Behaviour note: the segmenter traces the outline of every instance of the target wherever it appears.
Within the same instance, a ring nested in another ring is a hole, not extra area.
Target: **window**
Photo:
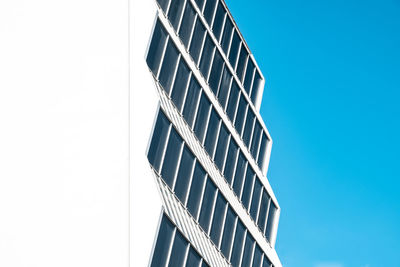
[[[209,79],[209,85],[210,87],[214,93],[214,95],[217,95],[218,93],[218,88],[220,80],[221,74],[222,74],[223,60],[221,55],[218,50],[216,50],[214,55],[214,59],[212,65],[212,67]]]
[[[240,150],[239,154],[238,159],[236,166],[235,177],[233,185],[233,188],[237,196],[240,198],[244,176],[246,168],[246,164],[247,162],[242,152]]]
[[[175,69],[178,59],[179,53],[172,41],[168,41],[168,42],[161,69],[159,76],[159,80],[165,91],[169,94],[173,80]]]
[[[254,252],[253,262],[252,266],[255,267],[261,267],[261,263],[262,257],[263,255],[260,246],[256,244]]]
[[[193,35],[191,42],[189,51],[193,59],[197,66],[199,60],[201,48],[202,46],[205,34],[205,28],[198,17],[197,17],[194,30]]]
[[[244,69],[245,69],[248,57],[248,53],[243,43],[241,46],[241,47],[238,64],[237,67],[236,72],[238,77],[241,82],[243,81]]]
[[[236,82],[234,80],[232,83],[232,87],[231,87],[229,99],[226,112],[231,121],[234,122],[236,111],[240,90],[240,89]]]
[[[146,60],[148,66],[151,70],[156,77],[158,72],[158,71],[165,44],[167,37],[167,33],[163,26],[162,25],[158,19],[157,21],[154,30],[152,38],[148,52]]]
[[[242,253],[242,249],[244,240],[245,228],[243,224],[239,219],[237,222],[236,232],[235,230],[235,235],[232,252],[231,257],[231,262],[233,266],[239,266],[240,260]]]
[[[221,250],[227,259],[229,259],[229,256],[231,248],[234,229],[236,219],[236,215],[230,206],[228,205],[223,233],[221,244]]]
[[[255,73],[253,84],[251,92],[251,99],[253,103],[255,103],[261,90],[262,80],[260,73],[256,70]]]
[[[257,162],[261,169],[263,169],[265,164],[265,160],[267,147],[269,139],[268,139],[267,135],[263,132],[262,139],[259,151],[259,153],[258,157]]]
[[[166,151],[162,168],[161,175],[163,179],[169,186],[172,190],[173,187],[175,175],[180,152],[183,141],[174,128],[172,128],[170,134],[169,140]]]
[[[253,189],[253,185],[255,176],[255,172],[254,171],[251,167],[249,163],[247,166],[247,169],[245,181],[243,191],[241,198],[243,204],[247,211],[249,208],[250,200]]]
[[[262,132],[262,128],[258,121],[256,121],[255,124],[254,128],[253,137],[251,143],[250,151],[252,155],[255,160],[257,159],[257,154],[259,149],[259,145]]]
[[[267,224],[265,233],[265,237],[271,242],[272,231],[273,229],[274,220],[277,209],[275,205],[271,199],[270,206],[270,208],[269,208]]]
[[[190,1],[187,1],[186,4],[185,8],[184,13],[179,31],[179,35],[182,41],[186,48],[188,48],[188,46],[190,38],[194,23],[195,19],[196,13]]]
[[[250,59],[249,58],[247,65],[246,73],[245,76],[243,85],[245,89],[245,90],[248,94],[250,97],[250,91],[252,83],[253,77],[253,76],[255,69],[253,61]]]
[[[168,7],[169,1],[170,0],[157,0],[158,3],[161,8],[164,12],[165,14],[166,12]]]
[[[195,0],[196,3],[200,10],[200,12],[202,12],[205,0]]]
[[[250,214],[255,222],[257,221],[257,217],[259,206],[260,198],[262,187],[262,185],[259,179],[255,179],[254,188],[252,199],[251,203]]]
[[[174,188],[175,193],[184,205],[186,202],[186,197],[190,181],[191,174],[193,167],[195,157],[194,156],[187,146],[184,146],[180,163],[179,171],[178,172],[175,185],[175,190]]]
[[[268,267],[272,266],[272,263],[271,262],[265,254],[263,256],[263,267]]]
[[[243,140],[246,146],[249,147],[252,133],[254,125],[255,116],[254,113],[250,107],[248,107],[247,111],[245,127],[244,126],[243,136]]]
[[[215,154],[214,160],[219,169],[222,170],[226,152],[229,140],[229,133],[224,123],[222,123],[219,134],[217,146]]]
[[[219,241],[222,230],[222,226],[225,215],[225,211],[227,204],[227,202],[220,192],[218,192],[217,198],[215,206],[212,225],[210,233],[210,236],[216,246],[219,247]]]
[[[196,134],[201,143],[203,143],[203,141],[208,122],[208,118],[210,109],[211,108],[211,104],[207,97],[206,97],[204,92],[202,92],[200,99],[199,107],[198,108],[196,120],[194,128],[194,131]]]
[[[246,100],[242,93],[239,99],[239,103],[236,115],[235,122],[235,127],[240,136],[242,136],[244,121],[246,114],[247,107],[248,105]]]
[[[199,267],[201,260],[201,258],[199,254],[191,247],[190,246],[186,263],[186,267]]]
[[[218,42],[219,42],[225,16],[225,9],[220,1],[219,1],[217,5],[217,9],[216,14],[214,20],[212,29],[215,36]]]
[[[240,38],[237,32],[235,31],[234,31],[230,48],[229,55],[229,60],[234,70],[236,66],[236,62],[238,55],[240,43]]]
[[[151,164],[156,171],[159,172],[160,166],[165,145],[167,141],[169,127],[170,123],[164,114],[160,109],[158,115],[154,129],[152,138],[148,153],[148,159]]]
[[[202,267],[210,267],[205,261],[203,258]]]
[[[238,151],[238,145],[231,138],[230,140],[230,144],[228,150],[228,152],[224,169],[224,175],[228,183],[231,184],[235,168],[237,155]]]
[[[207,80],[208,78],[209,71],[214,50],[214,44],[210,36],[207,33],[206,37],[202,53],[200,64],[199,68],[204,78]]]
[[[211,26],[212,21],[214,14],[215,9],[217,0],[207,0],[206,3],[204,10],[204,16],[209,25]]]
[[[259,227],[264,234],[264,231],[266,220],[268,210],[270,199],[268,193],[264,190],[262,190],[262,196],[260,208],[259,216],[257,224],[259,225]]]
[[[189,79],[190,71],[190,70],[183,58],[181,56],[177,71],[176,76],[171,95],[171,97],[175,105],[179,111],[181,111],[185,95],[187,84]]]
[[[204,146],[205,146],[206,149],[211,158],[213,158],[215,146],[215,144],[217,141],[218,133],[220,122],[220,118],[214,108],[211,109],[210,119],[208,125],[208,127]]]
[[[217,189],[213,182],[209,179],[207,179],[206,184],[206,185],[199,217],[199,223],[202,227],[207,234],[209,229],[211,219],[215,196],[217,191]]]
[[[185,260],[186,252],[188,245],[188,243],[184,237],[177,230],[176,233],[171,253],[170,260],[168,266],[170,267],[183,266]]]
[[[184,4],[185,0],[172,0],[170,6],[168,13],[168,17],[172,25],[176,32],[178,29],[179,23],[181,18]]]
[[[205,181],[206,173],[202,166],[197,162],[196,162],[193,174],[188,201],[187,205],[188,209],[194,218],[197,220],[198,216],[197,217],[198,213],[202,194]]]
[[[250,234],[251,233],[247,232],[245,244],[242,261],[241,267],[246,267],[251,266],[251,258],[252,260],[254,242],[255,242],[253,238]]]
[[[226,105],[228,98],[231,80],[232,79],[232,75],[226,65],[224,65],[222,76],[219,88],[218,95],[218,99],[223,109],[225,110]]]
[[[151,267],[154,267],[165,266],[168,256],[170,244],[171,244],[175,226],[169,221],[165,215],[164,215],[161,222],[156,243],[153,254],[152,260]]]
[[[189,85],[184,107],[183,114],[184,117],[186,121],[191,128],[193,127],[194,118],[196,113],[198,101],[200,94],[201,88],[199,84],[196,79],[192,75]]]
[[[227,17],[225,23],[223,33],[221,40],[221,46],[226,55],[228,55],[228,51],[231,39],[233,28],[233,24],[229,17]]]

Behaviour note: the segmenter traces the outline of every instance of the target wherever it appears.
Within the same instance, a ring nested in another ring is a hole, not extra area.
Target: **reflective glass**
[[[200,97],[200,101],[197,113],[195,125],[194,127],[194,131],[196,135],[202,144],[204,142],[203,141],[208,121],[209,113],[211,106],[211,104],[207,97],[206,97],[204,92],[203,91]]]
[[[214,35],[218,41],[219,42],[223,24],[226,12],[221,2],[218,2],[217,9],[212,28]]]
[[[257,217],[259,206],[260,198],[262,187],[262,185],[258,178],[255,179],[254,187],[251,204],[250,213],[254,221],[257,221]]]
[[[196,3],[200,10],[201,12],[203,9],[203,8],[205,0],[195,0]]]
[[[211,26],[212,21],[214,14],[215,9],[217,0],[207,0],[206,3],[204,10],[204,16],[206,20],[207,21],[209,26]]]
[[[231,65],[235,70],[239,49],[240,43],[241,41],[239,36],[237,32],[235,31],[234,31],[230,48],[229,55],[229,60],[231,64]]]
[[[188,246],[188,242],[186,240],[183,236],[183,235],[176,231],[175,237],[173,245],[169,262],[168,266],[171,267],[183,266],[185,259],[186,254],[186,250]]]
[[[254,104],[256,101],[261,90],[262,79],[261,76],[257,70],[255,72],[254,79],[251,92],[251,99]]]
[[[157,75],[161,59],[165,44],[167,36],[167,32],[166,31],[159,20],[157,20],[154,30],[151,42],[149,48],[146,60],[148,66],[151,70],[155,76]]]
[[[220,123],[220,118],[214,108],[212,108],[208,125],[206,137],[204,145],[207,151],[211,158],[213,158],[214,153],[215,145],[217,141],[217,137]]]
[[[151,267],[154,267],[165,266],[168,256],[169,248],[172,241],[173,232],[175,227],[174,226],[167,218],[164,214],[162,218],[162,219],[158,233],[157,241],[154,250],[152,260]]]
[[[186,263],[186,267],[199,267],[199,266],[201,262],[201,258],[199,254],[191,247],[190,246]]]
[[[238,151],[238,146],[235,141],[232,140],[232,137],[230,140],[230,144],[228,150],[226,161],[224,169],[224,175],[228,183],[231,184],[233,176],[234,169],[236,164],[236,160]]]
[[[244,206],[248,211],[249,208],[250,200],[253,188],[253,184],[255,175],[255,173],[249,164],[247,166],[246,176],[243,191],[241,198],[242,202]]]
[[[239,266],[240,260],[242,253],[242,249],[244,240],[245,228],[243,224],[239,219],[237,222],[236,232],[235,230],[235,235],[232,252],[231,257],[231,261],[232,265],[236,267]]]
[[[166,12],[168,7],[169,1],[170,0],[157,0],[158,3],[161,8],[164,12],[165,14]]]
[[[200,96],[201,88],[199,84],[192,74],[190,81],[186,97],[184,106],[183,115],[186,121],[190,127],[193,127],[194,118],[196,113],[199,96]]]
[[[270,203],[270,208],[269,208],[267,224],[265,234],[266,237],[270,242],[271,240],[273,225],[274,220],[277,209],[272,200]]]
[[[182,109],[182,107],[185,95],[187,84],[189,79],[190,71],[190,70],[183,58],[181,56],[177,71],[171,95],[171,97],[175,105],[178,109],[180,112]]]
[[[250,59],[249,58],[247,65],[246,72],[244,80],[243,85],[245,89],[245,90],[248,94],[250,97],[250,91],[252,83],[253,76],[255,69],[253,61]]]
[[[261,267],[261,263],[262,257],[263,256],[261,248],[256,244],[254,251],[253,263],[252,266],[255,267]]]
[[[235,219],[236,221],[236,215],[233,211],[231,207],[228,205],[224,228],[223,232],[223,236],[221,241],[221,245],[220,247],[222,252],[228,260],[230,254],[232,238],[233,238]]]
[[[196,161],[195,168],[193,174],[187,205],[188,209],[194,218],[197,220],[197,216],[200,204],[202,194],[203,190],[206,173],[203,167],[197,162]]]
[[[227,202],[220,192],[218,192],[217,198],[215,206],[212,224],[210,234],[210,236],[216,246],[219,247],[219,241],[222,230],[222,226],[225,215],[225,210],[227,203]]]
[[[226,112],[231,121],[233,122],[235,118],[236,110],[237,105],[240,91],[240,89],[235,80],[234,82],[233,80],[232,84]]]
[[[175,190],[174,188],[175,193],[184,205],[186,202],[186,197],[190,181],[192,169],[194,162],[195,157],[194,156],[187,146],[184,146],[182,154],[178,172],[175,185]]]
[[[156,123],[154,129],[151,143],[149,148],[148,155],[148,159],[151,164],[156,171],[159,172],[160,168],[161,161],[165,145],[167,142],[167,136],[170,123],[169,121],[160,109],[159,112]]]
[[[178,59],[179,53],[172,41],[168,41],[167,47],[166,50],[161,68],[159,76],[159,80],[165,91],[166,91],[168,95],[170,92],[173,79],[176,66]]]
[[[262,191],[262,197],[260,207],[260,209],[258,221],[257,223],[262,232],[264,233],[265,224],[266,222],[266,218],[268,210],[270,199],[268,194],[265,189],[263,190]]]
[[[236,72],[240,81],[242,81],[243,80],[244,70],[245,69],[248,57],[248,53],[243,43],[241,46],[241,47],[238,64],[236,70]]]
[[[188,47],[189,42],[194,23],[196,13],[190,1],[187,1],[185,8],[184,13],[179,31],[179,35],[182,41],[186,48]]]
[[[201,48],[202,46],[205,34],[205,28],[201,22],[199,18],[197,18],[196,21],[192,39],[191,38],[190,50],[189,48],[190,53],[196,64],[197,65],[199,60]]]
[[[263,256],[263,267],[268,267],[272,266],[272,263],[271,262],[265,254]]]
[[[262,128],[258,121],[256,121],[254,126],[253,137],[252,136],[250,151],[254,159],[257,159],[257,155],[259,147],[261,135],[262,133]]]
[[[199,68],[204,78],[207,80],[210,68],[210,66],[213,55],[214,47],[215,49],[214,44],[210,36],[207,33],[202,53],[200,64]]]
[[[247,267],[251,266],[251,261],[253,253],[254,240],[250,234],[251,233],[247,232],[245,244],[241,266],[243,267]]]
[[[178,28],[181,16],[182,16],[183,7],[185,2],[185,0],[173,0],[170,5],[168,12],[168,17],[171,23],[175,30],[176,32],[178,29]]]
[[[210,267],[205,261],[203,258],[202,267]]]
[[[222,76],[218,92],[218,99],[223,109],[225,110],[225,108],[228,98],[231,80],[232,79],[232,75],[226,65],[224,65]]]
[[[229,133],[224,123],[222,123],[220,129],[217,146],[216,149],[214,160],[219,169],[222,170],[224,161],[225,159],[226,150],[228,145],[229,137]]]
[[[242,135],[244,121],[245,119],[247,107],[248,105],[246,100],[242,93],[239,99],[239,101],[238,108],[236,114],[235,123],[235,127],[240,136]]]
[[[244,126],[243,136],[243,140],[247,147],[249,147],[252,133],[254,125],[255,116],[254,113],[250,107],[248,107],[247,111],[245,127]]]
[[[210,74],[209,81],[209,85],[212,90],[214,93],[214,95],[217,95],[218,91],[218,88],[220,80],[222,73],[223,62],[224,62],[222,57],[218,50],[216,50],[214,55],[214,59],[212,64],[212,68]]]
[[[233,185],[233,188],[237,196],[240,198],[244,177],[245,173],[247,160],[241,151],[239,151],[238,161],[237,162],[236,166],[235,177]]]
[[[228,55],[228,51],[231,39],[233,28],[233,24],[229,17],[227,17],[225,23],[223,32],[221,40],[221,46],[226,55]]]
[[[266,152],[269,139],[268,139],[267,135],[263,132],[262,139],[259,151],[259,154],[257,160],[258,164],[262,170],[264,168],[265,162]]]
[[[211,219],[215,196],[216,196],[217,189],[213,182],[209,179],[208,180],[207,178],[206,185],[199,217],[199,223],[202,227],[205,232],[208,233],[209,228]]]
[[[177,165],[179,159],[179,155],[183,141],[174,128],[172,127],[169,138],[169,140],[166,151],[164,159],[162,168],[161,175],[163,179],[169,186],[172,190],[174,181]]]

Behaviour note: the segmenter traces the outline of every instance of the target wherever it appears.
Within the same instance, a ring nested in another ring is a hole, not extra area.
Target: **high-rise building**
[[[282,266],[274,248],[280,211],[279,205],[266,176],[271,150],[272,140],[259,112],[265,80],[257,64],[224,1],[220,0],[157,0],[154,4],[156,13],[144,59],[147,65],[153,85],[151,89],[145,81],[141,91],[154,90],[156,97],[152,97],[152,102],[159,102],[148,138],[146,165],[136,164],[142,171],[141,175],[133,169],[136,185],[134,193],[140,194],[140,183],[151,180],[158,193],[152,195],[143,188],[146,199],[154,199],[151,204],[145,199],[136,204],[139,209],[135,212],[135,201],[140,201],[140,197],[133,197],[134,206],[132,215],[134,227],[135,220],[142,221],[133,230],[133,246],[143,244],[143,253],[133,248],[133,263],[143,264],[147,260],[147,264],[153,267],[166,266]],[[141,149],[132,152],[133,160],[145,156]],[[132,140],[145,140],[143,136]],[[157,213],[157,226],[153,223]],[[143,109],[143,121],[147,117]],[[136,102],[140,101],[137,93]]]

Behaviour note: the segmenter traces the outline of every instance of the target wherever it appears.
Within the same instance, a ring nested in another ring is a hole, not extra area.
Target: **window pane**
[[[262,190],[262,197],[260,207],[260,209],[258,221],[257,223],[262,232],[264,233],[265,224],[266,222],[266,218],[270,200],[268,193],[264,190]]]
[[[243,140],[247,147],[249,147],[252,133],[254,125],[255,116],[254,113],[250,107],[248,107],[247,111],[245,127],[244,126],[243,136]]]
[[[202,267],[210,267],[205,261],[203,258]]]
[[[276,207],[272,200],[270,203],[270,208],[269,208],[267,224],[265,234],[266,237],[270,242],[271,240],[273,225],[274,220],[277,208]]]
[[[250,59],[249,59],[247,64],[246,73],[243,85],[245,89],[245,90],[248,94],[250,97],[250,91],[252,83],[253,76],[255,69],[253,61]]]
[[[215,146],[215,144],[217,140],[217,136],[219,128],[220,122],[220,118],[214,108],[212,108],[206,136],[205,143],[205,147],[207,151],[211,158],[213,158]]]
[[[188,46],[190,38],[194,23],[196,13],[190,1],[187,1],[185,8],[185,9],[181,24],[179,31],[179,35],[182,41],[186,48],[188,48]]]
[[[159,172],[162,157],[165,145],[167,142],[167,136],[170,123],[169,121],[161,110],[159,110],[159,112],[156,123],[155,125],[151,143],[149,148],[148,155],[148,159],[151,164],[156,171]]]
[[[230,48],[229,55],[229,60],[233,68],[235,69],[239,50],[240,42],[240,38],[237,32],[235,31],[234,31]]]
[[[239,100],[238,110],[237,111],[235,121],[235,127],[240,136],[242,135],[244,120],[245,119],[247,106],[248,106],[244,96],[241,93]]]
[[[229,17],[227,17],[225,23],[223,33],[221,40],[221,46],[226,55],[228,55],[228,51],[231,39],[233,28],[233,24]]]
[[[249,232],[247,232],[245,244],[242,261],[241,267],[246,267],[250,266],[251,262],[251,259],[253,254],[253,250],[254,240],[251,236]]]
[[[194,218],[197,220],[197,216],[203,191],[204,184],[206,173],[202,166],[197,162],[196,162],[192,180],[188,199],[188,203],[187,205],[188,209]]]
[[[168,13],[168,17],[173,27],[174,27],[175,31],[177,31],[179,24],[180,19],[182,15],[183,7],[185,0],[173,0],[170,5],[170,7]]]
[[[205,0],[195,0],[196,3],[200,10],[201,12],[203,9],[203,8]]]
[[[228,145],[229,137],[229,133],[224,123],[222,123],[220,129],[217,146],[215,154],[214,160],[219,169],[222,170],[224,161],[225,159],[226,150]]]
[[[229,255],[231,248],[232,239],[234,231],[234,227],[236,216],[231,207],[228,205],[227,213],[225,221],[225,227],[224,225],[223,235],[221,243],[221,250],[227,259],[229,259]]]
[[[248,53],[245,47],[244,48],[244,44],[241,45],[241,50],[240,52],[238,64],[236,70],[237,75],[241,82],[243,80],[244,70],[246,66],[246,64],[248,57]]]
[[[233,188],[237,196],[240,198],[241,191],[243,183],[246,167],[247,159],[246,161],[245,157],[241,151],[239,153],[238,160],[236,166],[235,177],[233,185]]]
[[[178,110],[181,111],[185,95],[187,85],[190,73],[190,70],[183,58],[181,57],[178,67],[176,76],[171,95],[171,97]]]
[[[231,184],[233,176],[234,168],[236,164],[236,160],[238,151],[238,145],[231,138],[230,140],[230,144],[228,150],[228,152],[224,169],[224,175],[228,183]]]
[[[261,267],[261,263],[262,257],[263,255],[260,247],[256,244],[254,252],[253,262],[252,266],[255,267]]]
[[[179,171],[178,172],[174,191],[183,204],[187,203],[186,202],[186,196],[188,189],[191,176],[192,169],[194,162],[195,157],[194,157],[193,153],[189,150],[187,146],[184,146],[180,163]]]
[[[213,58],[214,44],[210,36],[207,34],[202,53],[200,65],[199,67],[201,72],[202,73],[204,78],[207,80],[211,62],[212,56]]]
[[[218,99],[220,103],[224,110],[225,110],[226,103],[228,99],[228,97],[232,75],[229,70],[225,65],[223,69],[223,72],[219,88],[218,95]]]
[[[251,143],[250,151],[254,159],[257,159],[257,155],[259,147],[262,130],[261,126],[260,126],[258,121],[255,122],[255,123],[253,135]]]
[[[199,267],[201,260],[201,258],[199,254],[191,247],[190,246],[186,263],[186,267]]]
[[[165,14],[168,7],[169,0],[157,0],[158,3],[161,8],[164,12]]]
[[[236,229],[234,241],[233,248],[231,256],[231,262],[233,266],[239,266],[240,260],[242,253],[242,249],[244,240],[245,228],[243,224],[240,220],[238,220]]]
[[[209,25],[211,26],[211,24],[213,17],[216,5],[217,0],[207,0],[204,10],[204,16]]]
[[[210,110],[211,104],[207,97],[206,97],[204,92],[202,92],[198,109],[196,119],[194,130],[197,136],[201,143],[203,143],[203,141],[208,121],[209,112]]]
[[[177,230],[175,237],[173,247],[171,253],[170,260],[168,266],[173,267],[179,266],[183,266],[185,258],[186,252],[187,246],[188,248],[188,243],[184,237]]]
[[[247,165],[247,169],[245,181],[242,195],[241,199],[243,204],[247,211],[249,208],[250,201],[252,190],[253,192],[253,184],[255,176],[255,173],[249,164]]]
[[[179,52],[175,46],[172,41],[169,41],[167,45],[167,46],[161,69],[159,76],[159,80],[165,91],[166,91],[168,95],[170,92],[171,87],[174,75],[175,69],[178,59]]]
[[[197,18],[194,30],[193,35],[191,42],[189,51],[197,66],[199,58],[202,45],[205,34],[205,28],[201,22],[199,18]]]
[[[209,85],[212,90],[214,93],[214,95],[217,95],[218,91],[218,88],[222,72],[223,62],[223,60],[221,54],[216,50],[214,55],[214,59],[212,65],[212,67],[209,79]]]
[[[262,187],[262,185],[258,178],[256,178],[255,181],[254,185],[254,189],[252,197],[250,212],[250,214],[255,222],[256,220],[257,222],[257,217],[259,206],[260,198]]]
[[[165,266],[167,260],[169,248],[172,241],[172,237],[175,226],[169,221],[165,215],[163,215],[162,219],[158,233],[157,242],[155,246],[153,255],[152,260],[151,267],[154,267]]]
[[[262,79],[261,76],[257,70],[256,69],[255,74],[253,84],[251,92],[251,99],[253,103],[255,103],[261,90]]]
[[[220,192],[218,192],[217,198],[215,206],[212,225],[211,229],[210,236],[216,246],[219,247],[219,241],[222,230],[222,226],[225,215],[225,210],[227,203],[227,202]]]
[[[258,165],[259,165],[261,169],[263,169],[265,164],[266,151],[268,143],[268,141],[269,141],[267,136],[263,131],[262,139],[259,151],[258,160],[257,159]]]
[[[172,190],[174,181],[177,165],[179,159],[179,155],[181,147],[183,143],[183,141],[174,128],[172,128],[170,134],[169,140],[166,151],[162,168],[161,175],[163,179],[169,186]]]
[[[269,267],[273,264],[271,262],[265,254],[264,253],[263,260],[263,267]]]
[[[237,105],[240,91],[240,89],[236,82],[234,80],[232,83],[232,87],[231,87],[229,99],[226,112],[231,121],[233,122],[235,118],[236,110]]]
[[[225,16],[226,11],[221,2],[218,2],[216,14],[214,20],[212,29],[215,36],[218,41],[219,42],[223,24]]]
[[[215,196],[217,191],[216,187],[213,182],[209,179],[207,179],[206,184],[206,186],[201,207],[199,219],[199,223],[202,227],[207,234],[209,229],[211,218]]]
[[[146,61],[148,66],[151,70],[155,76],[157,75],[161,59],[165,44],[167,36],[167,32],[166,31],[158,19],[157,21],[154,30],[152,38],[148,52]]]
[[[191,80],[189,84],[188,91],[186,96],[183,114],[184,117],[190,127],[193,127],[193,125],[196,109],[197,111],[197,105],[200,94],[201,87],[192,74]]]

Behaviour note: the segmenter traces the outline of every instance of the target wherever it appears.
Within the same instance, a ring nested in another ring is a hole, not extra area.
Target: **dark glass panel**
[[[228,51],[231,39],[233,28],[233,24],[229,17],[227,17],[225,23],[223,32],[221,40],[221,46],[226,55],[228,55]]]
[[[214,108],[212,108],[208,125],[206,137],[204,145],[207,151],[211,158],[213,158],[214,151],[216,142],[217,142],[217,138],[220,122],[221,119],[217,113]]]
[[[262,139],[261,143],[257,160],[257,162],[261,169],[263,169],[265,164],[265,160],[267,147],[269,139],[268,139],[267,135],[263,132]]]
[[[186,263],[186,267],[199,267],[199,266],[201,262],[201,258],[199,254],[191,247],[190,246]]]
[[[228,145],[229,137],[229,132],[226,127],[224,123],[222,123],[220,129],[217,146],[215,154],[214,160],[219,169],[222,170],[224,161],[225,159],[226,150]]]
[[[252,133],[254,125],[255,116],[254,113],[250,107],[248,107],[247,111],[245,127],[244,126],[243,136],[243,140],[247,147],[249,147]]]
[[[236,164],[236,160],[238,151],[238,146],[235,141],[231,138],[230,140],[230,144],[228,150],[226,161],[224,169],[224,175],[228,183],[231,184],[233,176],[234,168]]]
[[[258,178],[255,179],[254,187],[251,204],[250,213],[254,221],[257,221],[257,217],[259,206],[260,198],[262,187],[262,185]]]
[[[222,252],[228,260],[230,252],[231,248],[233,235],[234,231],[234,226],[236,218],[236,214],[233,212],[232,208],[228,205],[227,213],[226,215],[225,224],[223,232],[223,236],[221,241],[221,245],[220,247]]]
[[[194,127],[194,131],[196,135],[202,144],[204,142],[203,141],[208,121],[209,113],[211,106],[211,104],[207,97],[206,97],[204,92],[203,91],[200,97],[200,101],[197,113],[195,125]]]
[[[166,12],[168,7],[169,1],[170,0],[157,0],[158,3],[161,8],[164,12],[165,14]]]
[[[263,260],[263,267],[268,267],[272,266],[272,263],[271,262],[265,254],[264,253]]]
[[[176,76],[171,95],[171,97],[175,105],[178,109],[180,112],[182,109],[183,103],[185,95],[187,84],[189,79],[190,71],[190,70],[183,58],[181,56],[177,71]]]
[[[206,173],[202,166],[197,162],[196,162],[190,189],[187,206],[189,210],[193,217],[197,220],[197,216],[203,191],[204,184]]]
[[[218,88],[220,80],[222,73],[223,62],[224,62],[222,57],[218,50],[216,50],[214,55],[214,59],[212,64],[212,68],[210,74],[209,81],[209,85],[212,90],[214,92],[214,96],[218,94]]]
[[[152,260],[151,267],[154,267],[165,266],[167,261],[169,248],[172,241],[172,237],[175,226],[169,221],[165,215],[163,215],[162,219],[158,233],[157,242],[154,249]]]
[[[236,114],[235,121],[235,127],[240,136],[242,135],[243,127],[244,122],[246,114],[246,110],[248,105],[246,100],[242,93],[239,98],[239,102],[238,107]]]
[[[254,77],[254,79],[251,92],[251,99],[254,104],[255,104],[255,100],[256,101],[261,90],[262,79],[260,73],[256,70]]]
[[[205,261],[203,258],[202,267],[210,267]]]
[[[255,267],[261,267],[261,263],[262,257],[263,256],[261,248],[256,244],[254,251],[253,263],[252,266]]]
[[[212,28],[214,35],[218,41],[219,42],[223,24],[226,12],[221,2],[218,2],[217,9]]]
[[[230,48],[229,53],[229,60],[233,68],[235,69],[240,45],[241,40],[237,32],[235,31],[234,31]]]
[[[191,38],[190,50],[189,48],[190,53],[196,64],[197,65],[199,60],[201,48],[203,43],[204,38],[206,29],[205,28],[201,22],[199,18],[197,18],[196,21],[192,39]]]
[[[213,42],[210,36],[207,33],[202,54],[199,68],[204,78],[207,80],[210,68],[211,62],[213,56],[213,52],[215,47]]]
[[[257,159],[257,155],[259,147],[261,135],[262,133],[262,128],[258,121],[256,121],[254,127],[253,135],[251,143],[250,151],[252,155],[255,160]]]
[[[195,0],[195,1],[201,12],[202,12],[205,0]]]
[[[270,200],[269,196],[265,189],[263,190],[262,191],[262,197],[260,207],[260,209],[258,221],[257,223],[262,232],[264,233],[265,224],[266,222],[266,218]]]
[[[221,80],[218,93],[218,99],[220,103],[224,110],[228,99],[229,92],[232,75],[229,70],[225,65],[223,69],[222,77]]]
[[[166,31],[158,19],[157,21],[154,30],[152,38],[148,52],[146,60],[148,66],[151,70],[155,76],[157,75],[161,59],[165,44],[167,36],[167,32]]]
[[[270,206],[270,208],[269,208],[267,224],[266,228],[265,235],[267,239],[267,240],[271,242],[271,238],[272,234],[273,224],[275,216],[277,209],[275,205],[271,199]]]
[[[206,20],[207,21],[209,26],[211,26],[212,21],[214,14],[215,9],[217,0],[207,0],[204,10],[204,16]]]
[[[176,31],[178,30],[179,22],[182,15],[183,8],[185,0],[173,0],[170,5],[168,12],[168,17],[171,23],[175,30]]]
[[[206,185],[199,217],[199,223],[202,227],[207,234],[209,229],[211,219],[215,196],[216,196],[217,189],[213,182],[209,179],[208,180],[207,178]]]
[[[237,75],[241,82],[243,80],[244,70],[246,66],[246,64],[248,57],[248,53],[243,43],[241,46],[241,50],[240,52],[238,64],[236,70]]]
[[[170,92],[176,66],[178,59],[179,53],[172,41],[168,41],[168,42],[165,54],[161,68],[159,76],[159,80],[165,91],[166,91],[168,95]]]
[[[168,266],[172,267],[183,266],[185,258],[186,252],[187,246],[188,248],[188,243],[182,234],[181,234],[177,231],[175,235],[175,237],[173,245],[169,262]]]
[[[247,232],[245,244],[244,248],[242,261],[241,266],[244,267],[248,267],[250,266],[253,253],[254,240],[250,234],[251,233]]]
[[[247,65],[246,72],[244,80],[243,85],[245,89],[245,90],[250,97],[250,91],[252,83],[253,76],[255,69],[253,61],[250,59],[249,58]]]
[[[170,123],[169,121],[160,109],[159,112],[156,123],[154,129],[152,138],[148,153],[148,159],[151,164],[156,171],[159,172],[162,157],[165,145],[167,142],[167,136]]]
[[[249,208],[250,200],[253,189],[253,184],[255,176],[255,172],[254,171],[248,163],[247,167],[246,176],[243,191],[241,198],[243,204],[247,211]]]
[[[174,188],[175,193],[184,205],[186,202],[186,197],[190,181],[192,169],[194,162],[195,157],[194,156],[187,146],[184,146],[180,163],[179,170],[177,176],[175,186],[175,190]]]
[[[232,265],[236,267],[239,266],[240,260],[242,253],[242,249],[244,240],[245,228],[243,224],[239,219],[237,222],[237,225],[235,235],[231,257],[231,261]]]
[[[233,122],[235,118],[236,110],[237,105],[240,91],[240,89],[235,80],[234,82],[233,80],[232,84],[226,112],[231,121]]]
[[[227,203],[227,202],[220,192],[218,192],[217,198],[215,206],[212,224],[211,229],[210,236],[216,246],[219,247],[219,242],[222,231],[222,226],[225,215],[225,210]]]
[[[183,115],[186,121],[190,127],[193,127],[193,124],[197,108],[197,105],[201,90],[201,88],[199,84],[193,75],[192,74],[191,79],[189,84],[188,91],[186,97],[184,106]]]
[[[162,168],[161,175],[163,179],[169,186],[172,190],[173,186],[174,180],[177,167],[177,162],[178,164],[180,150],[183,143],[183,141],[174,128],[172,127],[169,138],[169,140],[166,151],[164,159]]]
[[[190,1],[187,1],[185,8],[185,9],[181,24],[179,31],[179,35],[182,41],[186,48],[188,47],[189,42],[194,23],[196,13]]]
[[[237,196],[240,198],[244,177],[245,173],[247,160],[246,159],[242,152],[240,150],[239,154],[238,159],[236,166],[235,177],[233,185],[233,188]]]

